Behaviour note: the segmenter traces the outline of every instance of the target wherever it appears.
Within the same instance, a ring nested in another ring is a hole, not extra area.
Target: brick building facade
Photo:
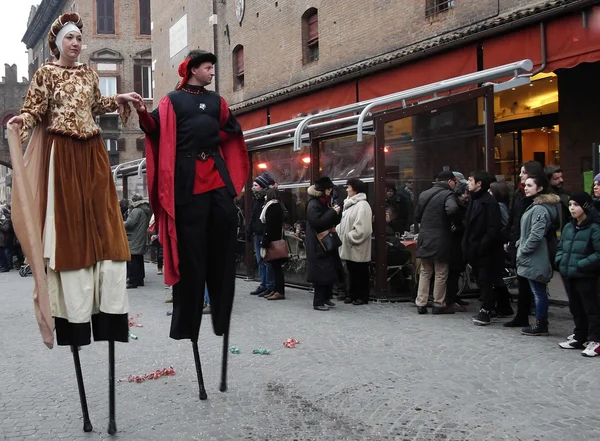
[[[99,73],[101,93],[106,96],[133,91],[140,93],[150,105],[152,101],[151,38],[150,0],[42,0],[38,8],[33,8],[28,21],[28,27],[23,40],[29,50],[29,74],[32,75],[39,67],[52,58],[47,42],[47,33],[53,21],[60,15],[66,12],[78,12],[84,22],[82,50],[79,61],[88,64]],[[134,112],[127,126],[122,126],[117,114],[97,117],[112,165],[144,156],[143,137]]]
[[[600,0],[385,0],[332,2],[324,0],[273,0],[193,2],[173,0],[154,9],[152,46],[156,80],[155,97],[162,97],[178,83],[177,67],[190,49],[200,48],[214,51],[218,58],[214,87],[229,103],[246,133],[253,177],[267,170],[280,185],[282,197],[290,212],[289,224],[301,223],[309,184],[324,174],[340,184],[351,178],[360,178],[368,184],[368,195],[376,220],[374,239],[379,249],[385,249],[385,186],[400,188],[410,184],[415,196],[431,186],[431,179],[443,168],[465,172],[485,168],[517,189],[521,162],[536,160],[544,165],[559,164],[564,170],[565,186],[573,192],[586,188],[593,172],[592,143],[600,141],[600,125],[594,123],[596,96],[600,95],[600,84],[594,80],[600,73]],[[384,110],[399,117],[387,120],[381,105],[367,121],[368,133],[358,142],[355,114],[370,100],[468,75],[478,74],[510,63],[529,59],[534,68],[508,87],[484,88],[478,81],[466,87],[444,89],[441,95],[424,94],[404,103],[397,101],[395,110]],[[334,130],[316,126],[306,129],[303,142],[293,144],[291,137],[300,117],[326,115],[328,110],[348,107],[355,109],[320,118],[320,125],[340,119]],[[285,280],[305,284],[300,243],[289,243],[291,253],[301,256],[290,265]],[[386,253],[375,253],[378,292],[396,291],[385,275]],[[252,272],[252,245],[246,242],[244,265],[240,265],[240,273]],[[245,216],[249,216],[250,196],[246,195]]]

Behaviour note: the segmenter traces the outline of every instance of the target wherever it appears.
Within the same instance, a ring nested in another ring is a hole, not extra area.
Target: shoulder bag
[[[263,260],[268,262],[269,261],[289,258],[289,252],[287,242],[284,238],[284,232],[282,228],[282,239],[270,242]]]
[[[337,250],[342,244],[342,242],[334,227],[327,230],[316,234],[318,240],[325,251],[328,252]]]

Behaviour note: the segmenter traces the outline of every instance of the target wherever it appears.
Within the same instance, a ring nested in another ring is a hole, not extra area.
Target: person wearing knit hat
[[[150,113],[143,103],[136,105],[140,126],[146,135],[146,164],[149,198],[156,216],[164,252],[163,273],[165,285],[173,286],[173,311],[169,336],[176,340],[191,340],[196,362],[196,371],[201,401],[207,398],[199,357],[198,343],[206,285],[210,298],[212,323],[214,334],[223,337],[221,392],[226,390],[228,347],[228,340],[235,289],[235,263],[236,259],[238,218],[234,201],[245,185],[250,171],[248,153],[241,127],[224,98],[206,88],[213,82],[216,57],[207,51],[191,50],[177,72],[183,79],[177,88],[161,98],[154,110]]]
[[[131,258],[114,182],[101,133],[96,121],[98,115],[119,111],[124,125],[131,111],[129,103],[143,103],[142,97],[136,92],[100,97],[98,73],[89,66],[78,62],[82,49],[83,22],[79,14],[70,12],[62,15],[53,22],[48,33],[48,46],[56,59],[41,66],[32,77],[22,110],[6,124],[13,167],[14,209],[13,221],[18,239],[26,253],[35,282],[34,308],[44,343],[51,349],[55,343],[72,348],[80,392],[84,387],[77,347],[91,344],[92,331],[95,341],[109,341],[109,372],[114,373],[114,341],[127,342],[129,338],[128,315],[128,300],[126,290],[126,264]],[[80,396],[83,411],[84,431],[92,431],[85,396],[82,392]],[[117,428],[114,419],[114,400],[109,401],[109,433],[113,435]],[[24,163],[21,143],[30,138],[25,155],[29,160]],[[110,375],[110,389],[114,392],[114,376]],[[30,186],[32,191],[22,191]]]
[[[258,287],[249,294],[261,297],[270,296],[274,293],[275,287],[275,278],[271,264],[263,260],[261,252],[261,248],[266,230],[265,224],[260,219],[261,214],[266,202],[265,198],[267,189],[269,189],[273,180],[267,172],[264,172],[254,179],[252,189],[253,198],[251,215],[250,219],[246,224],[246,236],[248,241],[253,241],[255,256],[257,264],[260,283]]]
[[[581,192],[570,196],[569,209],[573,218],[564,228],[557,249],[555,261],[562,278],[564,286],[569,298],[569,306],[575,326],[573,334],[565,341],[558,344],[562,349],[577,349],[582,350],[582,356],[593,357],[600,355],[600,302],[597,289],[598,275],[600,268],[600,216],[593,206],[593,200],[589,194]]]
[[[266,172],[263,172],[263,173],[255,178],[254,182],[258,183],[258,184],[262,189],[266,189],[270,187],[274,186],[275,182],[271,176]]]
[[[569,201],[573,201],[582,208],[585,214],[589,214],[590,210],[594,208],[593,205],[593,201],[592,196],[585,192],[579,192],[571,195]],[[573,215],[573,212],[570,207],[571,214]]]
[[[600,173],[594,177],[594,178],[592,190],[592,195],[594,203],[596,210],[600,212]]]

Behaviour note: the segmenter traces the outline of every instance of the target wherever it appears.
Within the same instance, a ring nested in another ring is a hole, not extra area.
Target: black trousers
[[[369,282],[369,262],[362,262],[346,261],[346,265],[348,270],[350,280],[349,287],[349,295],[352,300],[361,300],[367,304],[369,300],[369,293],[370,289]]]
[[[479,265],[472,263],[472,267],[476,277],[477,283],[480,289],[482,300],[481,308],[490,311],[496,307],[496,293],[494,289],[494,282],[497,281],[497,277],[494,271],[493,264],[479,264]]]
[[[517,312],[515,318],[523,320],[528,321],[530,312],[532,307],[533,295],[528,279],[524,278],[520,276],[517,276],[518,284],[518,289]]]
[[[588,278],[568,279],[564,278],[563,281],[569,300],[569,308],[575,324],[574,333],[575,340],[582,342],[591,341],[600,342],[600,305],[598,293],[598,279],[594,278]]]
[[[127,278],[130,284],[135,286],[139,286],[143,285],[145,276],[144,260],[144,256],[140,254],[131,254],[131,260],[127,264]]]
[[[176,206],[176,225],[179,259],[180,281],[173,286],[173,310],[170,333],[172,339],[189,339],[197,343],[201,323],[204,300],[205,282],[210,296],[211,312],[214,334],[221,335],[228,333],[235,289],[235,256],[237,217],[237,211],[232,198],[226,188],[224,187],[202,194],[194,195],[188,204]]]
[[[449,273],[446,286],[446,294],[445,301],[446,305],[451,305],[455,303],[458,299],[459,281],[462,270],[450,270]]]
[[[348,288],[346,282],[346,276],[344,268],[341,259],[337,258],[335,262],[335,267],[338,280],[336,281],[338,295],[346,295],[348,292]]]
[[[156,240],[156,245],[155,245],[157,253],[157,267],[160,269],[164,268],[163,267],[163,248],[161,244],[157,241]]]
[[[313,284],[314,289],[314,293],[313,306],[324,306],[325,302],[331,299],[332,293],[333,285],[323,285]]]
[[[274,260],[270,262],[273,270],[274,280],[275,283],[274,288],[275,292],[280,294],[285,295],[285,284],[283,271],[282,267],[283,261],[281,260]]]

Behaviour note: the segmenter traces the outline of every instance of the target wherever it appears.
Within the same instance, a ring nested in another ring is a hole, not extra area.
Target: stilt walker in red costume
[[[77,61],[81,51],[83,23],[78,13],[66,13],[54,21],[48,35],[48,44],[56,60],[41,67],[34,74],[20,115],[8,121],[10,151],[14,169],[12,214],[14,227],[32,270],[35,282],[34,301],[36,315],[44,342],[51,349],[55,343],[54,330],[57,345],[70,346],[73,355],[84,422],[83,431],[92,431],[79,356],[79,347],[90,344],[92,331],[95,341],[108,341],[109,355],[109,420],[108,431],[111,435],[116,432],[115,411],[115,341],[127,342],[129,334],[128,319],[128,300],[125,286],[127,262],[130,255],[106,148],[94,119],[98,115],[119,110],[124,124],[131,110],[127,102],[144,102],[136,92],[108,97],[101,97],[98,75],[93,69]],[[23,156],[21,145],[30,135],[27,150]]]
[[[231,113],[225,100],[216,93],[204,88],[212,82],[216,58],[211,52],[193,50],[178,69],[182,79],[176,90],[161,99],[158,108],[149,113],[143,104],[135,103],[142,129],[146,134],[146,164],[150,201],[154,211],[164,255],[164,278],[166,284],[173,286],[173,312],[170,333],[172,339],[190,339],[192,343],[199,385],[201,401],[207,398],[203,380],[198,347],[198,339],[202,316],[205,282],[209,291],[214,334],[224,337],[221,387],[223,393],[226,389],[228,337],[235,287],[235,258],[237,215],[234,199],[244,186],[249,172],[249,160],[240,125]]]

